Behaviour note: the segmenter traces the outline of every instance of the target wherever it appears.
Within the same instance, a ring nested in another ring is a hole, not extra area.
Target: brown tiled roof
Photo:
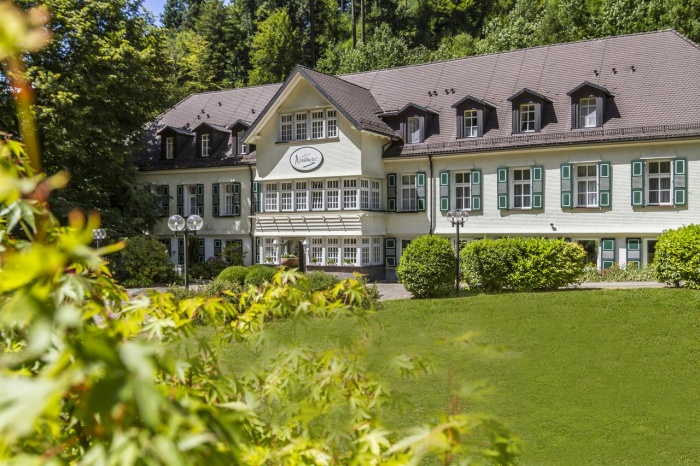
[[[420,65],[340,76],[340,78],[370,89],[383,109],[398,109],[410,101],[439,111],[439,133],[428,135],[424,143],[390,147],[385,155],[394,156],[495,149],[566,143],[579,143],[675,136],[700,136],[700,48],[673,30],[546,46]],[[615,97],[607,101],[604,129],[591,131],[571,130],[571,100],[567,93],[585,81],[604,87]],[[522,135],[511,134],[511,103],[506,99],[526,87],[553,100],[548,106],[541,133]],[[456,140],[456,112],[450,107],[468,94],[496,105],[495,119],[480,140]],[[651,132],[643,128],[658,128]]]
[[[386,157],[483,151],[511,148],[700,136],[700,48],[675,31],[662,31],[546,46],[488,55],[333,77],[302,67],[296,67],[359,128],[392,136],[397,134],[380,118],[380,114],[391,114],[411,103],[438,113],[433,122],[433,130],[423,143],[404,145],[399,141],[386,150]],[[250,121],[256,119],[277,93],[281,85],[272,85],[193,95],[176,105],[151,124],[151,143],[155,144],[155,131],[165,125],[191,130],[203,121],[226,127],[237,120]],[[605,89],[613,96],[607,100],[604,127],[592,130],[571,130],[571,91],[585,82]],[[552,101],[546,107],[541,133],[511,134],[511,103],[507,99],[526,88]],[[482,138],[456,139],[456,111],[452,106],[468,96],[495,105]],[[160,150],[153,146],[137,158],[137,163],[149,168],[185,168],[202,164],[209,166],[255,162],[255,153],[249,154],[244,160],[229,156],[230,152],[204,159],[160,161]]]

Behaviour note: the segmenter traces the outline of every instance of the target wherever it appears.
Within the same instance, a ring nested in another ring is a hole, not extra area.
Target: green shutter
[[[598,178],[599,200],[599,207],[604,208],[611,207],[611,188],[612,184],[611,179],[611,164],[608,162],[600,162],[598,165]]]
[[[160,190],[161,198],[161,216],[165,217],[169,217],[169,204],[170,200],[169,191],[169,185],[162,185]]]
[[[253,206],[253,213],[257,213],[261,212],[261,183],[258,181],[254,181],[252,184],[252,188],[253,194],[252,198]],[[257,259],[255,263],[260,263]]]
[[[683,158],[678,158],[674,160],[673,166],[674,168],[673,191],[674,198],[673,196],[674,205],[679,206],[683,206],[687,205],[687,159]]]
[[[184,239],[182,238],[178,238],[178,264],[182,265],[183,263],[184,265]]]
[[[573,193],[572,176],[573,165],[571,164],[565,163],[560,165],[561,201],[561,208],[573,208],[573,202],[572,197]]]
[[[644,162],[641,160],[633,160],[631,163],[631,205],[637,207],[644,206]]]
[[[205,239],[203,238],[199,238],[197,239],[198,249],[198,259],[200,263],[204,262],[205,260]]]
[[[176,191],[177,197],[177,214],[181,216],[185,215],[184,214],[184,210],[183,206],[184,200],[184,185],[177,185]]]
[[[261,261],[261,260],[262,238],[256,236],[255,241],[255,246],[256,244],[255,251],[255,263],[260,265]]]
[[[609,238],[603,238],[601,241],[601,268],[606,269],[611,268],[615,264],[616,254],[615,243],[615,239]]]
[[[542,166],[533,166],[531,170],[532,170],[532,209],[544,209],[544,171]]]
[[[627,238],[626,243],[626,263],[628,268],[631,265],[638,267],[641,267],[641,256],[642,252],[641,245],[641,238]]]
[[[507,210],[509,202],[508,201],[508,168],[502,167],[497,169],[497,182],[498,204],[498,210]]]
[[[426,211],[426,172],[416,172],[416,198],[417,211]]]
[[[387,207],[389,212],[396,212],[396,198],[397,188],[396,186],[397,176],[395,173],[387,174]]]
[[[201,218],[204,214],[204,185],[202,184],[197,184],[196,205],[197,203],[197,213]]]
[[[396,267],[396,238],[384,238],[384,246],[385,267]]]
[[[220,214],[219,210],[220,208],[220,187],[219,183],[213,183],[212,186],[212,215],[217,218]]]
[[[471,211],[482,211],[482,182],[481,184],[482,172],[478,169],[473,169],[470,174]]]
[[[220,239],[215,239],[214,242],[214,256],[217,257],[221,257],[222,253],[222,240]]]
[[[233,216],[241,216],[241,182],[233,182]]]
[[[450,171],[440,171],[440,211],[446,212],[450,210]]]

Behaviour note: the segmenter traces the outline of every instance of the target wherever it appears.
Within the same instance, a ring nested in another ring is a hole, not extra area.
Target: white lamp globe
[[[189,230],[196,231],[200,230],[203,226],[203,220],[200,216],[196,215],[192,215],[187,218],[187,219],[186,223]]]
[[[185,221],[183,217],[179,215],[172,215],[168,220],[167,225],[168,223],[168,228],[172,231],[180,231],[184,230],[185,226]]]

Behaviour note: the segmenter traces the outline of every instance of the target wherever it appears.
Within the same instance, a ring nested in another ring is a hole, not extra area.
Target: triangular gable
[[[161,134],[165,132],[171,132],[182,135],[192,137],[195,135],[193,132],[180,128],[172,126],[166,126],[162,128],[155,134]]]
[[[527,88],[523,88],[522,90],[514,94],[508,98],[506,99],[511,102],[515,100],[521,96],[525,94],[528,94],[549,103],[552,103],[552,100],[541,94],[531,90]]]
[[[580,84],[566,94],[570,96],[582,89],[586,88],[590,88],[599,91],[610,97],[613,95],[605,87],[586,81]]]
[[[453,108],[459,107],[459,106],[468,101],[471,101],[483,106],[488,107],[493,109],[498,108],[494,105],[489,102],[481,99],[479,99],[470,95],[467,95],[451,106]]]
[[[194,132],[198,132],[201,128],[206,127],[214,130],[219,132],[228,133],[230,132],[230,129],[226,127],[205,122],[203,122],[193,129]]]
[[[379,115],[384,116],[394,116],[399,115],[405,111],[410,108],[414,108],[422,112],[431,113],[435,115],[439,115],[440,113],[428,107],[424,106],[411,102],[409,102],[399,109],[397,110],[383,112]]]

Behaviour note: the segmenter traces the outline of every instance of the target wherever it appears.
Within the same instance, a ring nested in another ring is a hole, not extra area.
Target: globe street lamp
[[[451,210],[447,212],[447,217],[453,227],[456,227],[456,279],[455,288],[456,294],[459,294],[460,272],[460,239],[459,235],[460,231],[460,227],[464,226],[465,222],[468,218],[468,212],[464,210]]]
[[[100,240],[103,240],[106,236],[106,230],[104,229],[99,228],[97,229],[93,229],[92,234],[93,238],[96,242],[96,247],[99,248],[100,244]]]
[[[198,231],[203,227],[203,221],[201,217],[197,215],[191,215],[185,220],[181,215],[173,215],[167,220],[168,228],[175,233],[177,239],[179,231],[183,233],[184,241],[184,286],[188,289],[188,239],[188,235],[193,232],[196,237],[197,230]]]

